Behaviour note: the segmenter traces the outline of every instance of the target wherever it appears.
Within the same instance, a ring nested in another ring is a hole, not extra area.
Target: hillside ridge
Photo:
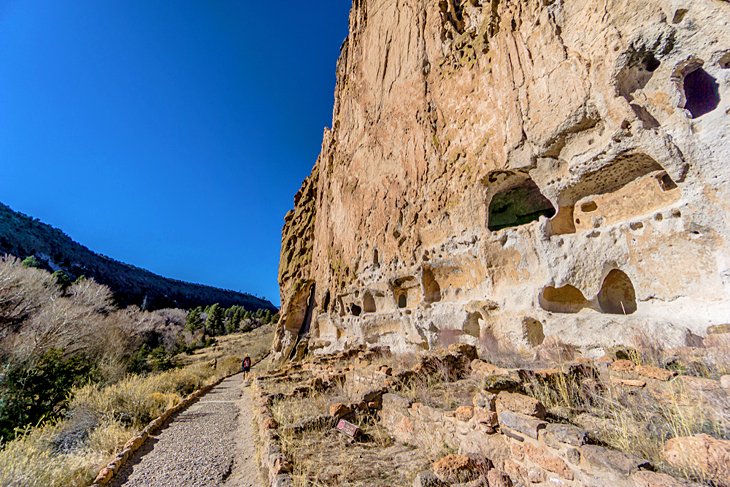
[[[187,308],[215,303],[228,307],[239,304],[249,310],[264,309],[277,310],[270,301],[245,293],[217,288],[203,284],[191,283],[161,276],[152,272],[98,253],[75,241],[62,230],[42,222],[38,219],[16,211],[0,202],[0,254],[10,254],[22,259],[33,254],[52,271],[63,270],[75,278],[83,275],[109,287],[114,293],[117,303],[122,306],[134,304],[149,310],[172,307]]]

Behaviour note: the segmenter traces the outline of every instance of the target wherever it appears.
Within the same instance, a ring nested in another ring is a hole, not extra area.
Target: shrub
[[[41,269],[43,268],[43,264],[33,255],[26,257],[22,262],[23,267],[28,268],[34,268]]]
[[[93,368],[87,357],[81,354],[65,357],[62,350],[50,349],[34,364],[19,364],[9,367],[0,386],[0,437],[10,439],[14,437],[18,428],[37,423],[44,419],[57,417],[63,412],[69,391],[76,385],[83,383],[91,376]]]

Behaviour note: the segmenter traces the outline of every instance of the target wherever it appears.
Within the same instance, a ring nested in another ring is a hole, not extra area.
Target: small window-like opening
[[[590,303],[586,299],[581,291],[572,285],[566,285],[559,288],[549,286],[544,288],[539,297],[539,304],[544,310],[557,313],[578,313],[582,308],[590,307]]]
[[[352,304],[350,309],[353,316],[360,316],[360,315],[362,312],[362,308],[359,306],[355,304]]]
[[[657,178],[662,191],[669,191],[677,188],[677,185],[668,174],[665,173]]]
[[[406,294],[403,293],[398,296],[398,307],[401,308],[406,308],[407,306],[407,298]]]
[[[322,312],[327,312],[329,308],[331,299],[330,292],[331,291],[327,290],[324,297],[322,308]]]
[[[366,292],[363,297],[363,311],[366,313],[372,313],[376,312],[376,304],[373,296],[370,292]]]
[[[710,75],[703,68],[698,68],[686,75],[683,83],[686,102],[684,108],[690,112],[692,118],[698,118],[714,110],[720,104],[719,86],[715,78]]]
[[[581,211],[585,213],[592,212],[596,211],[598,208],[597,204],[593,201],[589,201],[582,204],[581,205]]]
[[[377,268],[380,264],[379,259],[379,254],[377,249],[374,249],[373,254],[373,266]]]
[[[602,312],[612,314],[621,314],[625,315],[634,313],[637,309],[635,290],[630,278],[622,271],[614,269],[605,278],[598,296],[598,301]]]
[[[552,218],[556,212],[550,201],[541,193],[537,185],[531,179],[527,179],[518,186],[494,195],[489,206],[489,213],[488,228],[493,231],[525,224],[536,221],[542,216]]]

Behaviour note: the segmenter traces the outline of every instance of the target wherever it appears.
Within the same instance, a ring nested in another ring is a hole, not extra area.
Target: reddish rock
[[[613,362],[609,366],[612,371],[619,372],[631,372],[635,370],[636,365],[632,361],[625,359],[621,359]]]
[[[471,369],[473,374],[484,377],[484,376],[495,375],[509,375],[509,371],[487,362],[477,359],[471,360]]]
[[[671,439],[665,444],[663,456],[667,463],[678,469],[700,472],[703,476],[714,481],[718,486],[725,487],[730,486],[730,440],[720,440],[704,434],[688,437],[680,437]]]
[[[114,474],[114,470],[107,467],[104,467],[99,473],[96,478],[94,482],[96,484],[105,484],[110,481]]]
[[[478,479],[481,475],[486,475],[490,467],[488,460],[477,459],[474,457],[456,454],[449,454],[434,462],[432,467],[433,471],[439,479],[446,482],[457,483],[469,482]]]
[[[474,415],[474,408],[470,406],[461,406],[454,411],[454,416],[457,420],[465,422],[470,420]]]
[[[488,471],[487,478],[489,487],[512,487],[513,485],[511,480],[509,476],[503,471],[495,468]]]
[[[497,413],[506,410],[516,412],[541,419],[545,418],[546,412],[544,406],[537,400],[531,397],[522,394],[506,392],[500,392],[497,396],[496,403]]]
[[[442,480],[452,482],[458,481],[463,482],[474,480],[476,477],[473,471],[471,460],[468,456],[462,455],[450,454],[436,461],[432,467],[435,474]]]
[[[636,371],[639,375],[650,378],[662,381],[667,381],[676,375],[676,372],[661,368],[653,366],[644,365],[636,366]]]
[[[131,439],[124,445],[123,450],[127,450],[128,449],[134,451],[136,451],[143,444],[144,440],[145,439],[141,436],[136,436]]]
[[[534,463],[546,470],[556,474],[568,480],[573,480],[574,476],[573,472],[567,464],[561,459],[548,452],[545,447],[537,447],[533,445],[527,444],[524,447],[526,456]]]
[[[336,419],[340,419],[350,414],[352,411],[350,407],[344,404],[340,403],[334,403],[329,406],[329,412],[330,416]]]

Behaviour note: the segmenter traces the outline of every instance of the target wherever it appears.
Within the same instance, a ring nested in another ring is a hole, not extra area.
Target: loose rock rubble
[[[599,416],[604,410],[584,406],[568,415],[576,421],[555,414],[562,410],[552,403],[548,408],[536,396],[550,397],[546,391],[561,393],[561,384],[569,383],[577,387],[592,386],[596,391],[595,402],[610,393],[612,400],[636,400],[635,388],[612,381],[619,375],[645,374],[646,386],[641,392],[650,401],[660,403],[665,395],[688,402],[682,413],[692,412],[691,396],[700,401],[716,397],[718,406],[718,431],[728,431],[727,417],[722,418],[729,397],[716,380],[688,376],[656,366],[636,365],[614,357],[624,351],[596,360],[583,359],[544,369],[502,367],[474,358],[475,349],[462,344],[440,351],[405,357],[393,355],[383,348],[368,350],[364,348],[287,365],[282,370],[257,377],[259,431],[263,439],[263,465],[269,472],[271,485],[297,485],[308,482],[329,485],[407,486],[548,485],[583,486],[608,485],[619,487],[689,485],[696,481],[712,481],[717,485],[725,485],[730,441],[703,435],[656,441],[661,451],[651,461],[635,453],[606,446],[609,432],[625,426],[627,419],[619,417],[621,410],[611,410],[609,416]],[[342,417],[362,428],[364,438],[352,441],[331,432]],[[705,391],[691,391],[689,397],[671,392],[696,379],[705,384]],[[389,452],[399,444],[413,449],[395,466]],[[509,378],[509,390],[497,387],[490,377]],[[310,439],[325,452],[337,451],[337,455],[312,453]],[[309,411],[291,425],[293,409]],[[388,437],[378,445],[373,439],[374,433]],[[642,427],[661,427],[658,423],[638,425]],[[593,419],[598,427],[585,428]],[[486,369],[496,375],[485,375]]]

